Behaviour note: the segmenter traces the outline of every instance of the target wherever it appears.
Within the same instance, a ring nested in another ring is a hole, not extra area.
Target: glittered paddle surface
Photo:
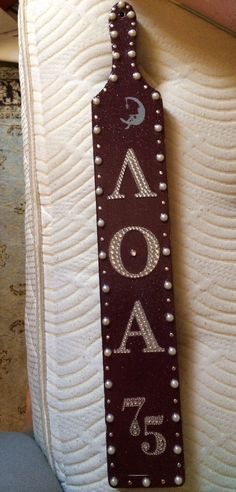
[[[155,487],[175,487],[184,484],[183,444],[181,423],[180,402],[172,273],[166,161],[165,157],[163,107],[160,94],[146,83],[136,64],[136,15],[132,7],[126,2],[118,2],[109,13],[109,26],[112,45],[112,69],[107,83],[102,91],[92,100],[92,114],[95,186],[97,213],[97,230],[101,312],[101,331],[103,348],[105,415],[107,434],[107,455],[108,479],[111,486],[120,488]]]

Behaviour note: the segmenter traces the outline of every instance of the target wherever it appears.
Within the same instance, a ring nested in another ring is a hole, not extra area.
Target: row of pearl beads
[[[160,219],[162,222],[166,222],[168,219],[168,215],[165,213],[161,213],[160,218]],[[96,189],[96,195],[101,196],[103,193],[103,188],[100,186],[99,185]],[[165,247],[165,248],[162,249],[162,254],[165,256],[169,256],[170,254],[170,249]],[[105,223],[106,222],[102,219],[99,219],[97,224],[98,224],[99,227],[104,227]],[[165,286],[166,289],[171,289],[172,287],[171,283],[166,283]]]
[[[180,420],[180,415],[178,413],[174,412],[171,417],[171,418],[173,422],[178,423]],[[113,423],[115,418],[113,417],[115,416],[109,413],[106,416],[106,422],[109,423]]]
[[[155,124],[154,127],[155,132],[159,133],[163,131],[163,126],[160,124]],[[159,162],[163,162],[165,158],[164,154],[160,153],[159,152],[156,156],[156,160]],[[157,92],[153,92],[152,95],[153,100],[157,100],[160,99],[160,94]],[[167,184],[163,183],[161,188],[160,189],[164,190],[166,189],[166,185]]]
[[[172,356],[176,355],[176,351],[175,347],[170,346],[168,349],[168,354]],[[104,354],[106,357],[110,357],[112,354],[112,350],[109,348],[105,348],[104,353]],[[103,324],[104,326],[104,321]]]
[[[113,73],[111,73],[109,77],[109,80],[112,82],[117,82],[118,78],[117,74]],[[140,80],[141,78],[141,74],[138,72],[134,72],[133,75],[132,74],[134,80]]]
[[[173,378],[170,382],[170,386],[174,389],[178,388],[179,384],[178,380],[174,379]],[[171,417],[173,422],[178,423],[180,420],[180,415],[177,413],[173,413]],[[176,444],[173,449],[173,452],[178,455],[181,454],[182,450],[181,446]],[[169,347],[168,349],[168,353],[171,357],[176,355],[176,348],[174,347]],[[175,484],[177,485],[181,485],[183,481],[181,476],[176,476],[175,479]],[[167,312],[166,316],[166,320],[170,322],[174,320],[174,318],[173,314]],[[173,284],[169,281],[165,281],[164,286],[167,289],[171,289]],[[169,248],[165,248],[166,251],[165,251],[168,256],[170,252]],[[164,185],[164,189],[166,188]]]
[[[135,29],[131,29],[128,31],[128,35],[132,38],[136,37],[137,34]],[[112,39],[116,39],[118,36],[118,31],[112,30],[110,34]],[[111,74],[109,78],[112,82],[116,82],[118,80],[118,76],[115,74]],[[130,10],[131,11],[127,13],[127,17],[131,19],[135,18],[135,12]],[[113,52],[113,58],[117,61],[120,57],[120,53],[116,52]],[[137,80],[141,78],[141,74],[140,74],[136,72],[133,74],[133,78]],[[113,11],[110,15],[110,20],[114,20],[116,19],[116,15]],[[131,57],[135,57],[136,55],[135,51],[131,50],[129,52],[129,56]],[[135,23],[131,23],[134,24],[135,26]]]
[[[162,222],[166,222],[168,219],[168,214],[166,213],[161,213],[160,215],[160,219]],[[102,187],[98,186],[95,191],[95,192],[97,196],[101,196],[102,195],[104,190],[103,189]],[[164,256],[169,256],[170,254],[170,249],[168,248],[163,248],[162,252]],[[102,227],[106,224],[102,222],[101,222],[98,225]],[[161,183],[162,187],[165,183]]]
[[[107,449],[107,451],[108,455],[112,456],[116,453],[116,449],[114,445],[109,445]],[[110,479],[110,485],[114,487],[118,486],[118,480],[115,476]],[[113,423],[114,419],[114,416],[110,413],[106,415],[106,422],[109,423]],[[113,382],[110,380],[106,380],[105,383],[105,388],[109,390],[113,387]],[[109,348],[105,348],[104,353],[105,357],[110,357],[113,351]],[[109,293],[110,289],[111,288],[107,285],[105,283],[102,287],[102,291],[105,293]],[[103,325],[107,327],[110,323],[110,322],[109,318],[104,317],[103,320]],[[102,254],[100,254],[104,252],[100,252],[99,256],[102,260],[103,259],[104,255],[106,258],[106,253]]]
[[[156,154],[156,160],[159,162],[163,162],[165,159],[165,155],[163,153],[160,153]],[[160,124],[155,124],[154,127],[155,132],[159,132],[158,133],[162,132],[163,128],[164,127]]]
[[[106,294],[108,294],[110,291],[110,286],[107,284],[103,284],[102,287],[102,292]],[[106,357],[110,357],[112,354],[112,350],[108,347],[104,349],[104,356]],[[104,224],[103,218],[98,220],[98,224],[99,226],[99,221],[103,220],[103,226]],[[108,415],[108,419],[111,417],[115,418],[114,417],[110,415],[109,417]],[[111,420],[107,420],[107,422],[110,421],[110,422],[114,420]],[[105,256],[106,258],[106,253]]]
[[[101,101],[99,97],[100,96],[97,96],[93,98],[93,104],[96,106],[100,105]],[[158,92],[153,92],[151,96],[153,100],[159,100],[160,98],[160,93]],[[119,58],[119,52],[116,56]],[[136,56],[136,53],[134,52],[131,53],[135,53]],[[157,129],[156,131],[158,131]]]
[[[117,6],[118,8],[122,8],[126,7],[126,9],[129,9],[127,10],[131,9],[131,7],[127,2],[127,5],[125,1],[121,1],[119,2],[118,2]],[[116,10],[116,6],[113,6],[111,10],[112,12]]]
[[[118,31],[114,30],[112,30],[111,32],[110,30],[110,35],[112,39],[117,39],[119,35]],[[128,35],[132,38],[136,37],[137,33],[135,29],[131,29],[128,31]]]
[[[113,423],[115,418],[114,419],[114,415],[110,413],[109,412],[106,416],[106,422],[109,423]],[[177,413],[173,413],[171,418],[173,422],[178,423],[180,420],[180,415]]]
[[[118,51],[112,51],[112,56],[114,60],[119,60],[121,55],[120,54]],[[128,56],[131,58],[135,58],[136,56],[136,52],[134,50],[130,50],[129,52],[128,50]]]
[[[135,12],[132,10],[131,10],[127,13],[127,17],[130,19],[134,19],[136,16]],[[111,12],[109,15],[109,20],[114,21],[117,19],[117,16],[115,12]]]
[[[116,449],[113,445],[109,445],[107,451],[107,453],[111,456],[115,454],[116,450]],[[102,288],[102,292],[106,294],[110,292],[110,286],[106,284],[103,284]],[[113,387],[113,382],[110,380],[106,380],[105,383],[105,388],[109,390]],[[111,349],[107,347],[104,351],[104,356],[109,357],[113,354]],[[106,419],[107,423],[112,423],[114,420],[114,416],[111,414],[107,414]],[[97,223],[98,227],[104,227],[105,223],[105,221],[101,218],[99,218]],[[95,160],[95,164],[97,165],[101,165],[102,163],[102,158],[96,155]],[[112,486],[116,486],[118,483],[118,481],[116,477],[112,477],[110,482]],[[103,325],[107,327],[110,323],[110,322],[109,318],[103,318]],[[100,252],[99,257],[103,260],[105,256],[106,258],[106,253],[102,252]],[[95,191],[98,195],[101,194],[101,189]],[[95,106],[96,104],[100,104],[100,99],[99,102],[96,98]]]
[[[161,213],[160,215],[160,219],[162,222],[166,222],[168,219],[168,215],[165,213]],[[162,252],[164,256],[169,256],[170,254],[170,249],[168,248],[163,248]],[[101,187],[97,187],[95,193],[96,191],[96,195],[101,196],[103,193],[103,188]],[[104,223],[103,219],[99,219],[99,221],[98,225],[101,227],[103,227],[105,225],[105,221]]]
[[[177,412],[173,413],[171,417],[173,422],[178,423],[180,420],[180,416]],[[109,423],[113,423],[115,418],[114,419],[114,415],[113,415],[109,413],[109,414],[106,415],[106,422]],[[176,351],[175,352],[176,354]]]
[[[179,386],[179,382],[178,380],[173,378],[172,380],[171,378],[170,385],[172,389],[177,389]],[[113,384],[111,380],[106,380],[105,383],[105,388],[107,389],[111,389],[113,386]]]
[[[172,356],[176,355],[176,351],[175,347],[170,346],[168,349],[168,354]],[[104,354],[106,357],[110,357],[112,354],[112,350],[109,348],[105,348],[104,353]],[[103,324],[104,326],[104,323]]]
[[[174,315],[171,313],[166,313],[165,317],[166,321],[171,322],[174,320]],[[166,280],[164,283],[164,287],[167,291],[168,290],[172,289],[172,284],[171,282]],[[170,248],[166,247],[163,247],[162,252],[164,256],[169,256],[170,254]],[[166,183],[161,182],[159,185],[159,189],[162,191],[166,191],[167,187]],[[168,215],[165,213],[161,213],[160,218],[164,223],[168,220]],[[168,351],[169,355],[175,355],[176,351],[174,347],[170,347]],[[160,160],[164,160],[164,156],[163,154],[159,154]],[[155,127],[154,128],[158,125],[155,125]]]
[[[165,318],[167,322],[172,322],[174,319],[174,315],[171,313],[166,313]],[[172,284],[171,282],[166,280],[164,283],[164,288],[168,290],[172,289]],[[164,256],[169,256],[170,254],[170,248],[166,247],[163,247],[162,252]],[[168,215],[165,213],[161,213],[160,218],[164,223],[168,220]],[[158,188],[162,191],[166,191],[167,187],[166,183],[160,183]],[[175,355],[176,351],[174,347],[170,347],[167,352],[171,355]],[[164,160],[164,156],[163,154],[159,154],[160,160]],[[155,127],[154,128],[158,125],[155,125]]]
[[[142,479],[142,486],[146,488],[150,487],[151,483],[151,480],[147,477],[146,477]],[[110,480],[110,485],[114,487],[116,487],[118,484],[118,479],[116,477],[112,477]]]
[[[135,29],[131,29],[128,31],[128,35],[132,38],[136,37],[137,34]],[[141,74],[138,72],[134,72],[132,75],[134,80],[140,80],[141,78]],[[117,75],[112,73],[109,78],[112,82],[117,82],[118,78],[118,76]],[[128,56],[132,58],[136,57],[136,53],[133,49],[128,52]],[[118,36],[118,31],[111,31],[111,37],[112,39],[116,39]],[[118,52],[114,52],[113,54],[113,58],[116,59],[116,60],[120,58],[120,54]]]
[[[173,450],[174,454],[179,455],[182,453],[182,448],[180,445],[176,444],[175,444],[173,448]],[[174,412],[171,417],[171,418],[174,423],[178,423],[179,422],[181,418],[179,414],[180,413]],[[179,384],[177,380],[172,380],[172,387],[176,388],[180,385]],[[174,347],[172,356],[173,355],[176,353],[176,349]],[[178,434],[177,435],[178,437]]]
[[[150,487],[151,484],[151,480],[147,477],[146,477],[142,479],[142,486],[146,488]],[[111,477],[110,481],[110,485],[114,487],[115,487],[118,485],[118,481],[117,477],[113,476],[115,477]],[[178,485],[182,485],[183,481],[183,480],[181,476],[175,476],[174,481],[175,484]],[[161,482],[164,483],[164,481]]]
[[[135,80],[139,80],[143,77],[142,76],[140,72],[134,72],[132,75],[133,79]],[[109,80],[113,82],[117,82],[118,78],[117,74],[112,73],[109,77]],[[163,130],[162,125],[158,124],[156,124],[155,127],[155,131],[160,132]],[[136,56],[136,52],[133,50],[132,50],[128,52],[128,56],[132,58],[133,58]],[[118,52],[113,52],[113,57],[116,61],[117,60],[120,58],[120,53]],[[159,160],[157,157],[157,160],[163,161],[164,159],[165,158],[160,158]],[[130,65],[135,66],[134,62]],[[146,88],[147,88],[147,86],[143,86]]]

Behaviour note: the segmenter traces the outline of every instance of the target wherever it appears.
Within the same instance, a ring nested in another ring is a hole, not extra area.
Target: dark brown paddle
[[[105,87],[92,101],[94,164],[97,214],[98,252],[100,283],[101,317],[104,370],[105,412],[107,435],[108,477],[111,487],[168,487],[182,485],[184,480],[183,444],[181,427],[179,381],[176,352],[176,338],[170,238],[170,224],[168,207],[167,180],[162,99],[159,93],[147,84],[136,65],[136,16],[132,7],[126,2],[118,2],[109,14],[109,25],[112,44],[113,62],[111,73]]]

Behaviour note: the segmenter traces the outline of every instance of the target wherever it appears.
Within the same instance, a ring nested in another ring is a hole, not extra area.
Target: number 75
[[[158,426],[162,424],[164,419],[164,415],[157,415],[153,416],[146,416],[144,419],[144,436],[153,436],[154,440],[155,447],[152,451],[150,450],[151,446],[149,442],[145,441],[141,443],[141,449],[145,454],[150,455],[158,455],[163,454],[165,450],[167,445],[165,437],[160,433],[149,429],[150,426]],[[138,437],[141,433],[141,429],[138,420],[138,416],[142,408],[145,403],[146,399],[145,397],[137,397],[135,398],[124,398],[123,403],[122,410],[123,412],[126,408],[137,407],[134,418],[131,422],[129,430],[130,434],[134,437]]]

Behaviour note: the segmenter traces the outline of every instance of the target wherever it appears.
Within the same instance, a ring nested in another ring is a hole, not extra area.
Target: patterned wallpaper
[[[22,154],[22,142],[20,118],[20,89],[17,66],[13,64],[0,63],[0,70],[0,431],[15,431],[22,430],[25,412],[25,397],[27,377],[26,370],[26,354],[24,334],[25,275],[24,270],[25,255],[24,246],[24,212],[25,208],[24,193],[24,184]]]

